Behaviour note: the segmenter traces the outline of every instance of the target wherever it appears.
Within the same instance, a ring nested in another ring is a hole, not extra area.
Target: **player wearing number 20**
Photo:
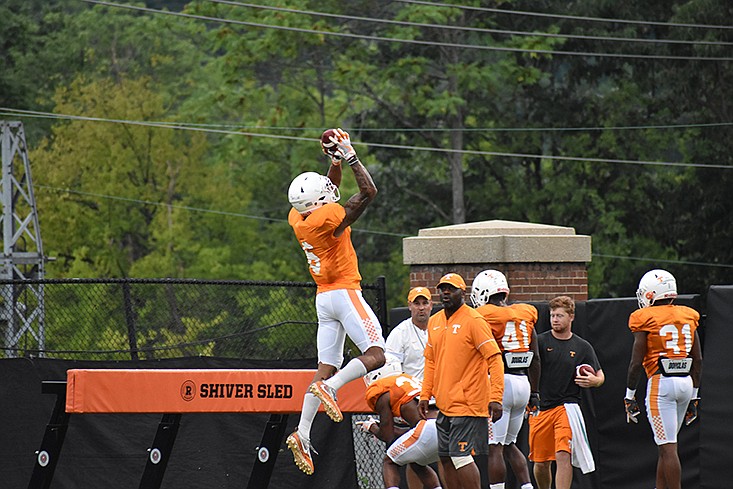
[[[517,436],[522,426],[526,410],[536,412],[539,408],[539,382],[540,366],[535,327],[538,317],[537,309],[533,305],[517,303],[508,306],[507,301],[510,290],[505,275],[496,270],[486,270],[479,273],[472,283],[471,298],[475,308],[486,320],[501,351],[504,362],[504,376],[503,415],[498,421],[489,424],[489,473],[490,489],[504,489],[506,477],[505,455],[523,489],[532,488],[526,458],[516,445]]]
[[[387,453],[383,462],[383,476],[386,489],[396,489],[400,484],[400,467],[409,464],[417,475],[421,487],[432,489],[440,489],[440,482],[436,473],[429,465],[438,461],[438,446],[437,431],[434,418],[435,412],[427,419],[422,419],[418,407],[418,397],[422,388],[420,380],[408,374],[402,372],[401,364],[397,358],[388,353],[385,366],[369,373],[364,377],[367,387],[365,398],[368,406],[379,415],[378,419],[371,418],[366,421],[357,422],[363,431],[370,433],[387,444]],[[399,427],[394,423],[394,418],[402,418],[409,428]]]
[[[671,304],[677,296],[676,280],[672,274],[664,270],[657,269],[647,272],[640,281],[636,296],[640,307],[630,315],[628,324],[634,338],[631,359],[627,376],[627,391],[624,401],[628,422],[638,422],[637,417],[640,412],[635,396],[635,391],[643,369],[648,377],[646,400],[647,414],[658,449],[658,465],[656,473],[656,488],[681,489],[681,466],[677,449],[677,435],[683,422],[688,425],[697,418],[698,394],[702,364],[701,346],[697,330],[700,316],[698,312],[686,306]]]

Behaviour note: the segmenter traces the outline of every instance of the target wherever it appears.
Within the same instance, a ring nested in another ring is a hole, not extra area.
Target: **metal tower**
[[[1,190],[2,212],[0,218],[3,240],[3,253],[0,259],[0,280],[43,279],[45,263],[25,137],[22,121],[0,121],[0,148],[2,155],[2,171]],[[43,283],[0,283],[0,331],[4,330],[4,351],[6,357],[17,357],[25,349],[40,350],[42,356],[45,346],[45,316]]]

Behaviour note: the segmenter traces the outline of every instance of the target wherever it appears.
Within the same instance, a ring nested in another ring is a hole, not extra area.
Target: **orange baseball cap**
[[[407,297],[409,302],[414,302],[416,298],[421,297],[431,300],[431,293],[428,288],[419,286],[420,287],[415,287],[410,290]]]
[[[437,285],[437,287],[444,283],[452,285],[457,288],[459,288],[464,291],[466,290],[466,284],[463,278],[459,274],[453,273],[448,273],[442,277]]]

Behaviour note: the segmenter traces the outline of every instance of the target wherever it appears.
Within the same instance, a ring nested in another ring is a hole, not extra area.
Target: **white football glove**
[[[350,165],[352,165],[359,161],[353,147],[348,133],[340,128],[334,130],[336,136],[331,136],[330,140],[338,146],[338,151],[343,159]]]
[[[370,416],[369,418],[363,421],[358,421],[357,420],[356,425],[360,427],[362,431],[369,433],[371,433],[370,429],[373,425],[378,427],[379,423],[378,419],[375,418]]]

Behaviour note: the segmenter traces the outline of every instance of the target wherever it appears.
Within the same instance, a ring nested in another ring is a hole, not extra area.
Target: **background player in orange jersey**
[[[312,172],[303,173],[294,179],[289,188],[288,197],[292,207],[288,220],[306,257],[310,272],[317,285],[316,308],[318,319],[317,345],[319,363],[314,379],[305,396],[298,428],[287,439],[286,443],[293,453],[296,465],[308,475],[314,471],[310,438],[311,427],[320,403],[334,422],[341,422],[343,417],[336,401],[336,391],[344,385],[385,364],[385,344],[378,319],[366,301],[362,298],[357,257],[351,239],[351,225],[359,218],[376,195],[377,190],[368,171],[358,159],[348,134],[340,129],[335,129],[329,141],[321,141],[322,150],[332,159],[327,176]],[[359,191],[342,206],[338,203],[340,196],[338,188],[342,177],[342,161],[346,162],[353,171]],[[353,359],[342,369],[344,343],[347,334],[363,354]]]
[[[672,273],[658,269],[647,272],[640,281],[637,296],[640,308],[630,315],[628,325],[634,336],[634,341],[627,379],[627,390],[624,401],[628,422],[636,423],[640,412],[635,396],[636,387],[643,371],[648,376],[646,399],[647,414],[658,449],[658,462],[656,474],[656,489],[681,489],[681,467],[677,447],[677,434],[683,422],[688,425],[697,418],[698,394],[702,365],[701,345],[697,331],[700,314],[689,307],[671,304],[677,296],[676,281]]]
[[[438,413],[433,409],[428,420],[422,419],[418,407],[418,398],[422,385],[419,379],[402,371],[399,360],[388,353],[386,365],[364,376],[368,386],[365,395],[367,405],[380,416],[378,420],[372,418],[357,423],[364,431],[372,434],[387,444],[387,451],[383,465],[383,476],[386,489],[398,489],[400,482],[400,466],[408,465],[417,475],[418,480],[407,485],[411,488],[441,489],[437,473],[428,465],[438,461],[438,443],[434,415]],[[394,417],[402,418],[409,428],[397,427],[394,422]]]
[[[425,349],[425,368],[423,385],[419,406],[423,417],[427,415],[430,400],[433,396],[440,411],[436,423],[438,435],[440,461],[447,486],[451,489],[480,489],[480,473],[472,455],[488,453],[487,426],[489,414],[494,422],[502,415],[502,400],[504,388],[503,365],[499,349],[486,322],[478,312],[464,303],[466,284],[460,275],[451,272],[440,279],[437,288],[444,309],[431,316],[428,325],[428,342]]]
[[[525,415],[532,397],[532,409],[539,409],[539,388],[540,366],[535,327],[538,317],[537,309],[532,305],[519,303],[508,305],[507,300],[510,290],[505,275],[496,270],[485,270],[476,275],[471,288],[471,299],[476,309],[486,320],[502,353],[504,361],[504,379],[503,416],[494,423],[490,423],[489,440],[489,472],[490,489],[504,489],[506,477],[505,454],[522,489],[532,489],[526,456],[516,446],[517,436],[522,426]]]
[[[606,380],[592,345],[571,331],[575,308],[575,302],[568,296],[559,296],[549,301],[551,329],[537,336],[542,372],[539,385],[540,399],[540,409],[538,414],[529,418],[529,442],[530,450],[529,459],[534,462],[533,472],[539,489],[550,489],[553,483],[552,462],[556,461],[555,484],[556,489],[570,489],[573,477],[573,466],[578,466],[584,474],[596,470],[582,413],[579,406],[581,399],[581,388],[599,387]],[[591,371],[584,374],[577,373],[581,365],[588,365]]]

